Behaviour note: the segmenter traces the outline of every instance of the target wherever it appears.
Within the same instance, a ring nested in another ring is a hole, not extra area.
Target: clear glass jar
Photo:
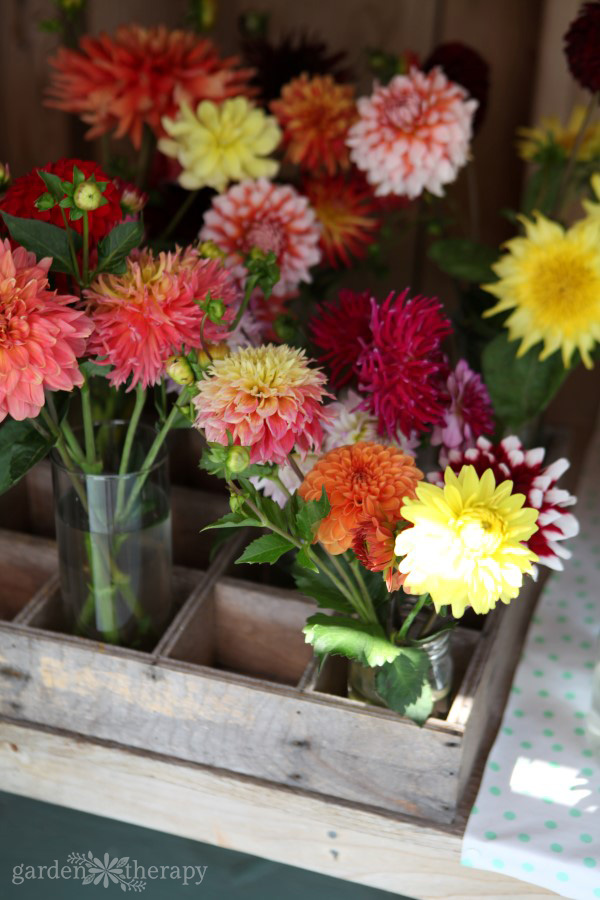
[[[148,426],[138,426],[126,474],[118,474],[128,422],[109,422],[96,427],[96,447],[102,461],[102,474],[92,475],[67,469],[55,450],[51,455],[52,463],[60,585],[67,626],[76,633],[110,643],[139,648],[150,648],[164,629],[171,613],[172,547],[167,456],[163,446],[151,467],[143,472],[141,467],[156,434]]]

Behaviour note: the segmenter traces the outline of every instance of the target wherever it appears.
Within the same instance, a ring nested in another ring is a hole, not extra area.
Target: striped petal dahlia
[[[322,401],[327,395],[324,387],[326,380],[320,371],[309,367],[304,352],[287,345],[269,345],[241,348],[224,359],[215,361],[206,379],[198,383],[198,393],[194,400],[197,411],[195,426],[205,432],[207,440],[227,446],[230,434],[234,444],[249,447],[251,462],[284,463],[289,453],[296,448],[303,454],[313,449],[319,450],[323,439],[322,421],[328,416]]]
[[[463,465],[472,465],[479,476],[487,469],[491,469],[497,482],[508,480],[513,482],[513,492],[525,495],[526,505],[539,511],[537,522],[538,530],[526,542],[528,548],[537,555],[539,563],[560,572],[563,568],[562,559],[569,559],[572,553],[565,549],[562,542],[578,533],[579,527],[576,517],[566,510],[576,503],[576,498],[567,491],[557,487],[558,480],[569,467],[569,462],[563,458],[544,468],[545,448],[526,450],[516,436],[511,436],[494,445],[481,436],[475,446],[463,452],[459,449],[449,450],[448,463],[455,473],[459,473]],[[441,473],[433,473],[427,478],[440,486],[444,483]]]
[[[166,360],[174,353],[200,348],[200,332],[205,314],[198,305],[210,292],[211,299],[221,299],[225,306],[223,325],[216,325],[207,320],[204,330],[205,341],[216,342],[226,337],[228,325],[233,319],[240,300],[239,292],[229,273],[218,260],[203,259],[193,248],[155,255],[151,250],[135,251],[127,259],[127,271],[122,275],[100,275],[85,293],[89,311],[96,328],[88,350],[102,358],[100,362],[113,367],[108,377],[111,384],[116,387],[131,378],[129,390],[139,382],[145,387],[159,382],[164,374]]]
[[[444,195],[443,186],[455,180],[459,169],[467,162],[476,100],[468,99],[464,89],[448,80],[438,67],[426,74],[413,67],[407,75],[397,75],[385,86],[377,86],[371,97],[358,99],[359,121],[351,127],[347,141],[352,161],[363,171],[380,196],[395,194],[416,198],[425,190],[439,196]]]
[[[36,417],[45,403],[44,389],[70,391],[84,382],[76,360],[86,351],[86,340],[94,327],[91,320],[82,312],[71,306],[78,298],[68,295],[60,295],[48,289],[48,272],[52,261],[49,257],[36,262],[35,255],[21,247],[11,250],[10,241],[0,241],[0,422],[8,415],[17,420]]]
[[[280,271],[280,278],[272,292],[277,296],[282,296],[294,290],[300,282],[311,282],[310,268],[320,262],[321,254],[319,247],[320,229],[308,200],[289,185],[275,185],[261,177],[257,181],[247,180],[233,186],[226,193],[213,197],[211,209],[206,213],[200,235],[200,241],[213,241],[226,255],[226,259],[240,281],[245,277],[244,258],[253,246],[275,254]]]

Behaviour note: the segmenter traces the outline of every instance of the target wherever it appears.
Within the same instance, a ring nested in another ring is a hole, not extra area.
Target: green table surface
[[[139,897],[144,900],[176,900],[195,896],[202,900],[360,900],[399,900],[398,895],[323,876],[298,868],[273,863],[259,858],[89,814],[0,792],[0,899],[5,900],[89,900],[120,896]],[[83,885],[82,881],[48,876],[69,865],[67,859],[71,852],[87,855],[89,851],[102,861],[106,852],[111,857],[128,857],[147,869],[155,865],[159,877],[146,879],[145,888],[139,891],[127,890],[112,882],[105,888],[103,883]],[[24,878],[32,869],[39,877],[39,866],[50,866],[41,879]],[[200,884],[198,874],[191,878],[191,867],[207,867]],[[183,884],[184,869],[187,865],[189,876],[188,885]],[[13,884],[15,868],[18,882],[19,871],[24,879],[21,883]]]

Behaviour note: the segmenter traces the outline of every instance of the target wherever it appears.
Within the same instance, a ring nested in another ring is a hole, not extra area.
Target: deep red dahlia
[[[357,363],[362,350],[361,340],[368,338],[372,299],[369,291],[359,292],[343,289],[339,294],[338,303],[328,303],[323,306],[319,314],[311,319],[310,328],[312,338],[317,347],[324,352],[318,358],[320,363],[327,366],[330,371],[330,381],[333,388],[337,389],[350,381],[357,372]]]
[[[569,467],[569,463],[564,457],[545,467],[543,465],[545,448],[526,450],[516,436],[511,436],[494,445],[481,436],[475,446],[463,452],[457,449],[449,451],[448,462],[455,473],[459,473],[463,465],[473,465],[480,477],[486,469],[491,468],[497,483],[508,480],[514,481],[513,493],[522,493],[527,497],[525,505],[540,510],[537,521],[538,529],[527,542],[527,546],[538,556],[540,564],[559,571],[563,569],[562,559],[570,558],[571,553],[562,546],[562,541],[578,534],[579,526],[574,515],[564,510],[576,503],[576,498],[567,491],[557,487],[558,480]],[[442,487],[444,477],[438,472],[427,477]]]
[[[571,73],[578,83],[593,93],[600,93],[600,2],[594,0],[583,4],[576,19],[572,22],[564,38],[565,52]]]
[[[108,182],[103,194],[107,203],[88,213],[91,242],[96,242],[111,230],[114,225],[122,220],[121,195],[111,180],[95,162],[64,158],[40,167],[42,171],[55,174],[65,181],[73,182],[73,167],[75,166],[89,179],[93,174],[98,182]],[[36,201],[47,189],[36,168],[27,174],[16,179],[0,202],[0,209],[14,216],[44,221],[64,228],[64,220],[58,205],[49,210],[40,210],[35,206]],[[83,229],[83,219],[71,221],[68,210],[65,210],[69,227],[81,234]]]
[[[407,289],[400,295],[390,294],[381,306],[371,298],[370,335],[366,334],[360,342],[362,348],[356,364],[360,391],[367,394],[362,406],[378,417],[378,431],[394,439],[399,429],[404,434],[429,431],[431,426],[443,423],[449,400],[447,387],[448,365],[441,347],[442,341],[451,331],[450,321],[443,315],[441,305],[437,300],[420,296],[409,298]]]
[[[441,67],[447,78],[465,88],[471,97],[477,100],[479,104],[474,115],[473,126],[475,132],[481,126],[487,106],[490,82],[490,72],[488,63],[477,51],[461,42],[456,41],[444,43],[438,46],[425,62],[423,69],[428,72],[436,66]]]

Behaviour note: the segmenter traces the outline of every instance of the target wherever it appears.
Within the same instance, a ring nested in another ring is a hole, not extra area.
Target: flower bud
[[[235,513],[241,511],[244,505],[245,501],[245,497],[236,493],[230,493],[229,503],[231,512]]]
[[[136,188],[128,185],[122,192],[120,200],[121,207],[125,214],[131,215],[135,215],[142,211],[148,201],[148,195],[144,192],[140,191]]]
[[[185,356],[171,356],[167,361],[165,367],[166,372],[169,377],[178,384],[184,386],[191,385],[195,380],[194,374],[189,362]]]
[[[75,205],[78,209],[89,212],[97,209],[102,205],[104,199],[100,187],[94,181],[83,181],[74,189],[73,200]]]
[[[247,468],[250,462],[250,452],[248,448],[240,446],[230,446],[228,450],[226,462],[226,466],[229,472],[234,475],[244,472]]]
[[[0,190],[4,190],[9,187],[11,181],[11,177],[10,168],[8,163],[0,163]]]
[[[208,353],[202,348],[197,351],[197,361],[199,366],[203,369],[208,368],[215,360],[224,359],[231,353],[226,342],[222,342],[215,344],[210,343],[206,345]]]
[[[52,195],[48,192],[45,192],[37,198],[34,205],[38,210],[42,211],[46,211],[51,209],[55,207],[56,201]]]
[[[282,314],[276,318],[273,325],[273,329],[278,338],[285,343],[293,343],[296,333],[295,323],[292,317],[288,315]]]
[[[223,259],[226,254],[217,246],[215,242],[208,240],[199,244],[198,249],[199,254],[204,258],[211,259]]]
[[[214,324],[220,324],[225,313],[225,305],[222,299],[218,298],[210,298],[206,307],[206,313],[210,321]]]

